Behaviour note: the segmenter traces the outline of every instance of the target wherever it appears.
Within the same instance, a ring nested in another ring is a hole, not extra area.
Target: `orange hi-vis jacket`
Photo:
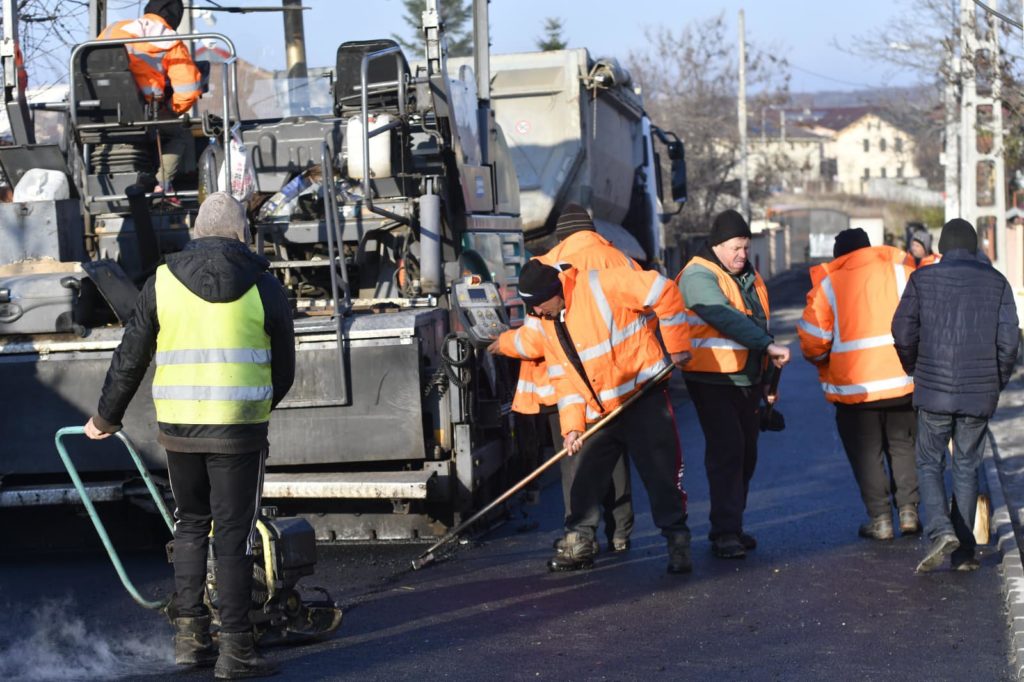
[[[724,335],[697,315],[694,311],[686,309],[686,318],[689,325],[692,344],[692,359],[686,366],[686,371],[730,374],[742,371],[747,363],[749,348]],[[694,256],[676,277],[677,288],[684,271],[692,267],[699,266],[704,267],[716,275],[719,287],[733,307],[750,317],[753,313],[746,304],[739,286],[728,272],[716,263],[699,256]],[[755,289],[765,314],[766,318],[770,320],[770,311],[767,288],[759,273],[755,272]]]
[[[563,314],[564,325],[575,346],[585,377],[576,370],[559,341],[554,321],[536,320],[539,324],[525,326],[517,341],[526,356],[544,355],[557,396],[562,435],[580,430],[617,407],[669,364],[665,350],[672,354],[691,351],[689,331],[681,295],[671,281],[654,271],[633,270],[630,266],[602,270],[579,271],[573,267],[561,273],[565,303]],[[659,321],[664,349],[650,326],[647,313],[653,310]]]
[[[912,269],[917,269],[940,262],[941,260],[941,255],[932,253],[928,254],[923,258],[922,258],[920,263],[917,263],[913,255],[908,252],[903,263]]]
[[[123,20],[110,25],[100,34],[99,39],[120,39],[150,37],[168,37],[168,40],[124,44],[129,56],[129,67],[141,92],[148,101],[163,99],[168,82],[173,92],[170,108],[176,115],[190,110],[201,94],[201,76],[185,44],[177,38],[177,33],[157,14],[146,14],[139,19]]]
[[[887,245],[857,249],[827,264],[820,272],[825,274],[814,284],[798,327],[801,349],[807,359],[818,366],[825,397],[833,403],[855,404],[901,397],[913,393],[913,379],[905,373],[895,351],[891,329],[892,319],[912,270],[905,263],[905,252]]]
[[[543,406],[556,406],[557,398],[549,373],[548,366],[543,357],[529,358],[522,355],[516,345],[515,340],[522,328],[503,333],[499,338],[499,347],[501,354],[521,359],[519,378],[511,410],[521,414],[537,414]],[[571,234],[542,256],[536,259],[548,265],[570,264],[580,270],[603,269],[628,266],[639,269],[635,262],[612,245],[607,239],[592,231],[582,231]],[[539,329],[541,325],[536,317],[528,316],[525,323]]]

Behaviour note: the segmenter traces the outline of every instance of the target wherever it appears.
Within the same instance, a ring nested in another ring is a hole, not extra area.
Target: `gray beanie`
[[[193,229],[193,238],[214,237],[234,238],[247,244],[250,240],[250,232],[244,206],[226,192],[216,192],[209,195],[201,205]]]

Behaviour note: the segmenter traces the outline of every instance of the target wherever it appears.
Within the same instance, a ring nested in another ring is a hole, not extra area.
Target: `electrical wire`
[[[1021,23],[998,11],[990,7],[981,0],[974,0],[974,4],[988,13],[1011,25],[1019,29],[1024,30],[1024,25]]]

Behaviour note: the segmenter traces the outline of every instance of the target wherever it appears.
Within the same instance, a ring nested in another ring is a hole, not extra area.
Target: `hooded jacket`
[[[267,270],[270,263],[237,240],[218,237],[206,237],[189,242],[181,252],[169,255],[166,260],[170,272],[194,294],[209,302],[227,302],[237,300],[253,286],[257,287],[264,310],[264,328],[271,340],[272,406],[276,406],[286,395],[294,380],[295,364],[294,330],[290,305],[282,286]],[[102,431],[111,433],[121,429],[121,421],[153,358],[159,330],[155,276],[149,278],[138,297],[134,311],[127,323],[121,343],[115,351],[105,380],[94,423]],[[184,425],[159,423],[159,443],[171,451],[235,454],[267,448],[267,423],[228,425]]]

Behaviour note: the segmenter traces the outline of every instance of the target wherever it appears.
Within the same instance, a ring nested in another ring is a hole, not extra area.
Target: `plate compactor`
[[[305,519],[294,517],[277,517],[274,508],[262,508],[256,524],[258,541],[254,543],[254,572],[251,617],[256,642],[263,646],[279,644],[297,644],[325,638],[338,629],[342,620],[342,611],[331,599],[326,590],[316,587],[310,589],[316,596],[303,595],[297,586],[299,580],[314,573],[316,561],[316,542],[313,528]],[[123,585],[135,601],[145,608],[162,611],[169,619],[173,619],[170,599],[150,600],[143,597],[130,580],[63,442],[64,436],[84,434],[83,427],[65,427],[56,432],[55,442],[58,452]],[[131,442],[122,432],[114,434],[126,447],[169,530],[173,533],[173,520],[163,497]],[[216,578],[213,561],[216,537],[214,533],[211,539],[207,570],[206,601],[211,613],[215,638],[219,620]],[[173,562],[173,540],[167,544],[168,561]]]

